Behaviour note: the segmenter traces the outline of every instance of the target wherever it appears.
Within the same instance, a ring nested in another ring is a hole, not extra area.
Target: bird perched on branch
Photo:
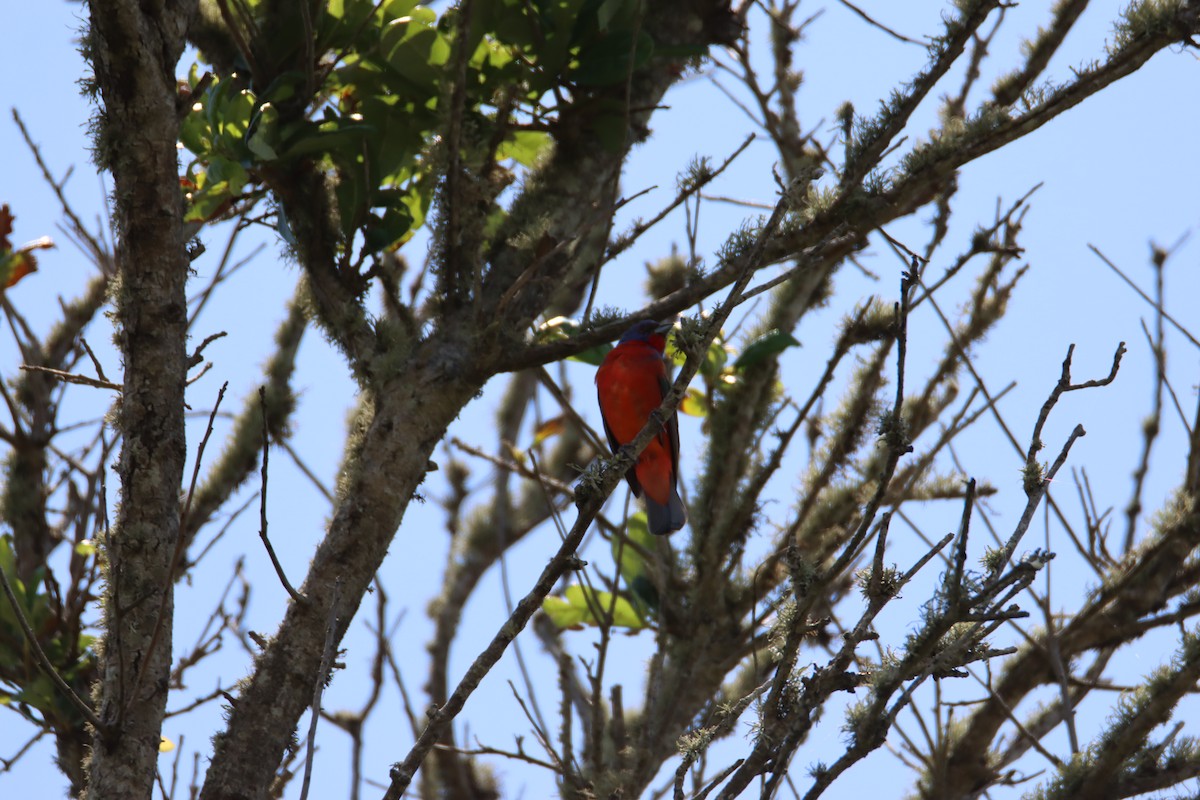
[[[664,355],[665,342],[672,323],[643,320],[631,327],[604,359],[596,374],[598,400],[608,441],[614,452],[637,437],[653,411],[659,407],[669,390]],[[686,510],[678,492],[679,458],[678,419],[673,415],[661,431],[649,443],[626,478],[635,496],[643,498],[646,506],[648,527],[653,534],[663,535],[679,530],[686,523]]]

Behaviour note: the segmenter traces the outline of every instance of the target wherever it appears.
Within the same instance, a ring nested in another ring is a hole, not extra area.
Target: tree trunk
[[[118,467],[122,497],[114,525],[103,541],[106,584],[98,698],[101,729],[94,732],[86,793],[91,798],[150,798],[154,782],[172,651],[173,582],[171,576],[179,529],[179,494],[186,456],[184,399],[187,359],[185,348],[187,313],[185,287],[188,270],[177,159],[178,120],[175,69],[195,2],[140,3],[129,0],[92,0],[89,44],[102,106],[98,119],[97,160],[113,173],[119,283],[116,295],[117,341],[124,359],[123,393],[118,420],[123,446]]]

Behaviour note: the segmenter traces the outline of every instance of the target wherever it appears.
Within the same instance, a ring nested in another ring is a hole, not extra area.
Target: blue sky
[[[977,364],[996,388],[1019,382],[1000,407],[1019,437],[1026,438],[1070,343],[1076,343],[1075,376],[1080,380],[1106,374],[1117,342],[1127,341],[1130,352],[1113,387],[1065,397],[1045,433],[1052,454],[1077,422],[1089,431],[1072,452],[1071,466],[1085,467],[1100,502],[1124,507],[1154,366],[1139,325],[1152,311],[1087,249],[1092,243],[1145,287],[1150,287],[1149,242],[1169,246],[1200,225],[1200,161],[1195,144],[1200,125],[1200,61],[1178,48],[1156,56],[1144,69],[1021,141],[964,168],[950,240],[930,268],[936,275],[967,242],[973,230],[1038,183],[1022,239],[1029,271],[1002,327],[977,354]],[[87,123],[93,109],[77,94],[82,65],[74,43],[82,11],[78,3],[7,3],[4,12],[9,40],[24,45],[0,49],[3,106],[18,109],[55,175],[74,169],[66,192],[84,221],[101,219],[107,186],[89,162]],[[832,1],[797,48],[802,123],[833,140],[836,108],[849,99],[864,116],[926,62],[925,50],[884,36]],[[243,256],[264,240],[266,251],[233,277],[195,324],[195,339],[223,329],[230,334],[205,351],[214,369],[188,391],[192,408],[208,410],[222,381],[230,381],[226,410],[236,411],[253,390],[297,272],[269,238],[248,236],[237,247]],[[676,176],[694,153],[721,161],[753,127],[704,72],[674,90],[652,124],[654,135],[629,161],[622,187],[627,196],[653,185],[660,188],[628,206],[625,217],[650,216],[670,198]],[[45,331],[63,298],[77,293],[92,269],[59,231],[60,211],[7,113],[0,121],[0,199],[16,213],[16,242],[50,234],[60,246],[41,257],[41,271],[12,290],[11,298],[37,331]],[[407,610],[394,640],[410,693],[418,697],[424,680],[425,604],[436,590],[448,543],[437,504],[412,505],[383,571],[394,611]],[[175,652],[188,648],[242,553],[254,589],[248,625],[258,632],[271,633],[287,601],[257,541],[257,514],[242,516],[180,593]],[[314,330],[305,337],[296,384],[301,398],[292,445],[328,487],[334,480],[352,388],[341,360]],[[272,452],[271,533],[287,572],[298,584],[330,506],[279,450]],[[834,322],[865,294],[895,295],[901,263],[877,247],[863,261],[882,278],[876,285],[849,267],[841,272],[833,305],[806,320],[797,334],[805,346],[788,354],[784,378],[800,392],[825,362]],[[966,470],[1002,489],[991,503],[1002,531],[1020,508],[1019,459],[988,419],[965,436],[959,449]],[[676,213],[609,269],[601,284],[601,302],[633,307],[644,264],[685,243],[682,215]],[[504,680],[518,675],[510,654],[466,707],[471,735],[496,746],[511,746],[512,723],[520,713]],[[1120,2],[1094,2],[1050,69],[1054,80],[1067,80],[1071,67],[1099,57]],[[712,190],[715,195],[772,203],[772,146],[762,136]],[[1200,236],[1183,243],[1169,264],[1167,308],[1185,325],[1200,331],[1194,298],[1200,295]],[[477,591],[453,658],[458,673],[505,616],[498,576],[492,573]],[[394,691],[367,739],[367,775],[380,781],[409,748]],[[0,794],[57,798],[61,781],[44,742],[0,778]],[[367,694],[363,671],[372,654],[362,612],[345,644],[351,670],[334,677],[326,708],[356,707]],[[1146,505],[1154,510],[1180,476],[1183,428],[1168,408]],[[219,709],[212,705],[180,721],[169,720],[164,733],[183,744],[182,774],[190,776],[193,751],[208,753],[208,739],[221,725]],[[949,5],[925,0],[898,9],[887,2],[862,6],[914,39],[933,30]],[[1046,20],[1042,3],[1017,5],[991,49],[997,69],[1014,65],[1021,39]],[[316,763],[317,797],[345,794],[348,738],[327,730]],[[512,590],[521,595],[557,543],[549,527],[513,550],[507,564]],[[697,250],[709,258],[751,210],[713,201],[706,204]],[[1170,335],[1170,374],[1185,410],[1196,407],[1197,354],[1180,336]],[[875,785],[884,773],[901,797],[912,775],[882,750],[847,776],[843,792]],[[493,405],[504,383],[497,381],[461,416],[452,433],[491,447]],[[188,690],[196,695],[244,675],[245,655],[231,639]],[[1066,608],[1091,579],[1072,562],[1067,543],[1055,542],[1055,602]],[[649,651],[646,637],[618,637],[613,658],[630,699]],[[912,320],[913,370],[930,369],[944,335],[928,311]],[[832,711],[794,764],[798,781],[806,764],[840,751],[839,715]],[[547,777],[504,762],[496,766],[507,796],[548,797]],[[1166,652],[1140,647],[1119,657],[1117,675],[1131,681],[1164,661]],[[111,398],[74,390],[63,418],[85,420],[102,414]],[[589,367],[568,364],[579,407],[595,424]],[[0,725],[0,757],[10,757],[30,733],[11,716]],[[120,371],[107,330],[98,323],[88,336],[111,377]],[[210,252],[196,263],[198,289],[212,273],[224,240],[216,230],[204,236]],[[917,247],[925,241],[925,209],[888,233]],[[896,531],[889,557],[904,567],[921,552],[913,535]],[[699,463],[703,443],[697,422],[683,420],[685,463]],[[924,105],[906,133],[916,141],[936,123],[936,96]],[[939,532],[953,527],[958,508],[931,508],[923,522]],[[10,337],[0,337],[0,370],[10,378],[20,361]],[[902,635],[915,617],[915,601],[880,621]],[[1069,475],[1062,474],[1055,494],[1071,509],[1078,508]],[[795,470],[776,489],[782,502],[798,482]],[[955,92],[963,77],[957,69],[936,94]],[[488,467],[473,463],[473,486],[487,482]],[[540,672],[548,701],[553,704],[552,677]],[[572,635],[577,652],[587,653],[586,634]],[[189,434],[193,448],[204,428],[198,418]],[[419,239],[407,251],[414,262],[424,255]],[[523,655],[537,661],[538,646],[526,641]],[[1041,544],[1044,529],[1031,534],[1030,547]]]

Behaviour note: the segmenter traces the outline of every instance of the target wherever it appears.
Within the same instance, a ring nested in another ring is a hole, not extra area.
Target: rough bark
[[[86,795],[92,798],[149,798],[153,787],[171,662],[173,598],[170,574],[178,533],[180,488],[186,454],[184,419],[187,259],[176,149],[178,134],[175,69],[194,2],[133,2],[129,0],[93,0],[90,5],[92,61],[100,97],[98,158],[113,174],[115,215],[119,237],[117,257],[120,284],[116,294],[117,341],[124,359],[123,397],[118,418],[123,444],[118,470],[122,497],[115,524],[102,543],[107,579],[98,699],[102,729],[94,732]]]

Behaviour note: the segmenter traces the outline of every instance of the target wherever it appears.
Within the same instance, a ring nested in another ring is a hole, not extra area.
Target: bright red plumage
[[[645,425],[652,411],[658,408],[669,388],[663,357],[665,342],[664,335],[669,326],[643,320],[624,334],[621,341],[605,358],[596,375],[598,399],[606,433],[614,451],[635,438]],[[626,477],[635,495],[645,499],[649,529],[656,534],[666,534],[679,529],[686,523],[686,512],[677,490],[679,447],[677,419],[673,416],[641,454],[634,468]]]

